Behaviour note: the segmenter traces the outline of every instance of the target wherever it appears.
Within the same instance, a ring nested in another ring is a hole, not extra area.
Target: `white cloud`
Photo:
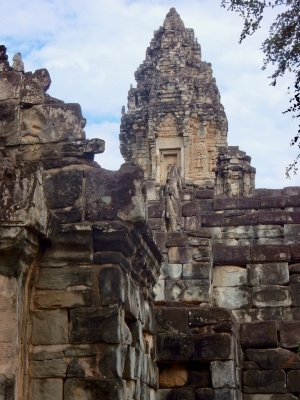
[[[202,47],[203,60],[211,62],[229,122],[229,145],[238,145],[252,157],[252,165],[257,168],[257,187],[280,187],[300,184],[300,175],[288,182],[284,177],[285,168],[297,154],[297,148],[291,150],[289,144],[297,129],[297,125],[291,117],[281,113],[288,105],[287,86],[292,82],[288,79],[279,82],[277,88],[269,87],[268,77],[272,70],[261,71],[263,55],[259,48],[267,33],[269,24],[275,14],[266,15],[262,29],[239,45],[238,40],[243,25],[239,16],[220,7],[221,0],[141,0],[137,1],[115,0],[11,0],[0,2],[0,14],[6,16],[1,21],[0,36],[8,48],[10,57],[19,50],[23,53],[26,71],[46,67],[49,71],[53,82],[48,93],[67,102],[79,102],[85,115],[89,117],[89,124],[86,129],[88,135],[106,139],[106,152],[96,158],[103,167],[117,169],[122,161],[118,144],[119,123],[111,121],[118,121],[122,105],[126,105],[129,84],[135,85],[134,72],[143,60],[154,31],[161,25],[170,7],[175,6],[183,19],[186,27],[194,28],[196,36]]]

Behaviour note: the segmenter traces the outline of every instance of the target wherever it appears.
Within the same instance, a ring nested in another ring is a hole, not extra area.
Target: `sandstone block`
[[[234,359],[234,342],[233,338],[230,334],[224,333],[219,333],[215,334],[201,336],[196,338],[195,342],[196,350],[195,356],[196,360],[206,361],[223,360],[229,360]]]
[[[192,262],[192,259],[193,251],[192,247],[170,247],[169,250],[169,263],[172,264],[180,264]]]
[[[197,203],[191,202],[183,204],[182,209],[182,216],[186,217],[197,216],[199,215],[198,207]]]
[[[247,265],[248,278],[248,282],[250,286],[267,285],[287,285],[289,282],[289,274],[288,263],[267,263],[265,264],[251,264]]]
[[[282,210],[285,206],[285,200],[284,196],[265,196],[261,198],[261,207],[264,208],[282,208]]]
[[[291,298],[289,288],[281,286],[274,286],[268,285],[270,286],[261,286],[252,288],[252,303],[257,307],[289,307],[291,304]]]
[[[224,215],[222,214],[209,214],[205,215],[201,215],[201,226],[204,227],[220,227],[224,226]]]
[[[189,216],[191,217],[185,217],[184,220],[184,230],[187,231],[198,231],[200,227],[200,223],[198,217],[194,216]]]
[[[296,243],[292,243],[288,246],[290,247],[291,261],[292,262],[299,262],[300,260],[300,244]]]
[[[117,307],[105,307],[101,308],[81,308],[70,310],[70,326],[69,339],[70,343],[96,343],[100,342],[113,343],[120,343],[120,319]]]
[[[292,371],[288,371],[287,376],[287,385],[288,391],[295,393],[295,392],[299,393],[300,391],[300,371],[298,370],[294,370]]]
[[[254,245],[252,246],[251,247],[251,257],[252,263],[258,262],[268,262],[277,261],[286,262],[290,261],[290,250],[288,245]]]
[[[82,184],[83,172],[79,170],[68,170],[66,171],[60,171],[54,174],[46,174],[44,181],[44,187],[48,206],[52,209],[67,207],[73,205],[76,200],[78,199],[81,194],[82,188]]]
[[[49,290],[46,291],[42,290],[37,290],[34,297],[33,301],[36,308],[49,308],[47,309],[56,308],[71,308],[85,306],[90,306],[92,302],[92,291],[90,290],[75,291]]]
[[[220,389],[216,389],[214,390],[215,394],[215,400],[242,400],[242,396],[241,394],[238,390],[230,388],[224,388]]]
[[[278,225],[258,225],[253,227],[253,231],[254,237],[255,239],[268,238],[282,238],[284,235],[284,228]]]
[[[298,211],[294,212],[286,212],[286,219],[287,223],[292,224],[299,224],[300,222],[300,212]]]
[[[196,388],[195,399],[198,400],[215,400],[215,390],[214,390],[210,388],[198,388],[197,390]]]
[[[156,349],[157,353],[156,355],[157,361],[187,361],[194,360],[195,356],[194,344],[191,340],[189,336],[184,337],[182,336],[170,336],[158,335],[156,338]]]
[[[232,309],[250,308],[251,304],[251,292],[249,288],[241,286],[243,287],[214,287],[214,295],[215,301],[217,306]]]
[[[297,397],[296,397],[290,393],[286,394],[244,394],[243,396],[243,400],[297,400]]]
[[[68,363],[61,359],[52,359],[54,360],[35,361],[31,361],[30,364],[30,376],[34,378],[63,378],[66,376],[66,372],[68,365]]]
[[[234,318],[229,310],[217,307],[212,307],[208,308],[199,308],[195,309],[195,308],[190,309],[188,313],[189,315],[189,327],[199,327],[204,326],[208,324],[217,324],[228,321],[232,321]]]
[[[89,268],[68,267],[64,268],[56,268],[55,271],[51,268],[44,268],[40,269],[38,279],[35,287],[39,289],[65,289],[70,286],[79,285],[89,286],[93,286],[94,269]]]
[[[236,198],[230,197],[232,198],[221,197],[219,198],[215,198],[214,201],[214,209],[217,210],[222,210],[235,209],[236,207]]]
[[[121,379],[84,379],[72,378],[66,380],[64,386],[64,400],[75,400],[80,399],[97,400],[101,398],[109,400],[123,400],[125,397],[125,385]]]
[[[206,280],[195,280],[165,280],[165,286],[166,300],[169,301],[197,302],[211,302],[211,292],[210,283]]]
[[[244,266],[250,262],[250,246],[213,246],[212,251],[213,261],[214,265],[240,265]]]
[[[236,374],[235,368],[236,369],[234,361],[212,361],[211,364],[212,384],[213,388],[235,388],[237,385],[235,373]]]
[[[300,283],[291,283],[290,285],[291,301],[293,306],[300,306]]]
[[[243,373],[244,391],[246,393],[287,393],[286,382],[286,376],[284,371],[274,370],[263,371],[255,370],[248,370]]]
[[[30,400],[38,400],[42,399],[47,400],[63,400],[63,379],[32,379],[30,383]]]
[[[166,300],[165,293],[165,283],[166,281],[162,279],[162,281],[160,278],[160,281],[159,279],[153,289],[153,292],[155,296],[155,301],[157,302],[164,301]]]
[[[204,189],[200,189],[202,190],[197,190],[195,193],[195,198],[198,199],[213,199],[214,197],[214,191],[212,190]]]
[[[18,99],[20,95],[20,91],[21,85],[22,74],[19,73],[14,71],[10,71],[3,73],[3,71],[0,75],[0,89],[1,94],[0,95],[0,99],[1,101],[6,100]]]
[[[300,325],[300,321],[285,321],[281,322],[279,327],[280,335],[280,345],[285,348],[295,348],[297,347],[297,343],[299,340]]]
[[[32,318],[32,330],[31,343],[35,345],[42,345],[63,344],[68,342],[68,314],[67,310],[59,310],[47,311],[37,311],[33,313]]]
[[[159,389],[157,393],[157,400],[194,400],[195,398],[195,393],[194,389],[189,389],[175,388],[173,389]]]
[[[196,262],[194,261],[193,263],[183,264],[182,271],[182,275],[183,279],[207,279],[209,282],[211,279],[212,270],[212,266],[210,263],[204,262]]]
[[[278,369],[299,369],[300,365],[300,356],[290,351],[285,349],[278,348],[276,349],[248,349],[245,351],[246,359],[256,363],[256,365],[265,370]]]
[[[170,307],[154,307],[155,323],[155,333],[159,335],[163,334],[166,335],[170,334],[174,336],[177,335],[189,335],[188,313],[188,309],[184,307],[180,308]]]
[[[160,273],[161,273],[160,278],[161,279],[180,279],[182,275],[182,264],[170,264],[164,263],[162,265]]]
[[[222,239],[239,239],[237,240],[244,239],[249,239],[253,238],[253,231],[255,227],[249,226],[243,226],[241,227],[222,227],[221,229],[222,235]]]
[[[253,226],[257,225],[257,214],[255,213],[244,213],[246,214],[239,215],[235,214],[231,215],[226,215],[226,217],[224,221],[224,225],[229,226]]]
[[[1,145],[4,145],[10,143],[12,144],[20,142],[19,133],[19,128],[20,108],[15,104],[0,104],[0,109],[1,131],[1,137],[0,141]]]
[[[101,346],[101,350],[98,354],[99,356],[99,370],[102,376],[108,379],[114,379],[121,378],[123,373],[126,356],[127,352],[127,348],[125,346],[115,345],[108,345],[106,344]]]
[[[239,197],[235,200],[237,200],[237,208],[240,209],[257,209],[261,208],[261,198],[259,197],[251,197],[253,198],[245,197]]]
[[[278,343],[277,334],[277,321],[256,321],[258,322],[241,323],[240,328],[240,342],[243,347],[277,347]]]
[[[286,223],[287,219],[286,213],[283,211],[260,211],[257,213],[258,223],[258,224],[271,225],[283,225]]]
[[[224,287],[231,286],[231,287],[238,286],[242,286],[247,284],[247,269],[237,266],[215,266],[213,270],[213,286],[219,286]]]
[[[110,267],[104,267],[100,270],[99,277],[99,289],[101,300],[102,306],[120,305],[124,303],[125,299],[125,277],[123,272],[117,267],[112,266]]]
[[[21,134],[24,138],[23,143],[27,138],[27,142],[31,143],[32,138],[35,134],[37,125],[39,128],[39,142],[43,143],[51,141],[70,140],[84,139],[84,133],[83,128],[86,122],[82,116],[80,104],[60,104],[44,104],[38,105],[28,108],[27,107],[22,110],[22,127]],[[47,122],[49,121],[53,122],[50,124]]]
[[[125,280],[125,313],[127,318],[130,319],[134,319],[134,320],[138,319],[140,311],[139,310],[139,304],[137,300],[138,296],[138,289],[128,275],[126,275]]]
[[[284,227],[284,234],[287,244],[292,243],[299,243],[300,241],[300,224],[285,224]]]

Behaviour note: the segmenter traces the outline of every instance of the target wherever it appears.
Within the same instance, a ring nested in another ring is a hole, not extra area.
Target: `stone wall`
[[[1,286],[0,309],[0,398],[7,400],[39,400],[43,398],[51,400],[153,398],[158,385],[158,369],[155,361],[154,340],[153,287],[157,280],[162,256],[147,225],[147,205],[142,170],[139,166],[125,164],[116,172],[106,171],[93,161],[94,154],[104,152],[104,143],[101,139],[86,140],[83,129],[85,122],[78,104],[66,104],[45,94],[51,82],[47,69],[39,70],[32,74],[9,67],[4,50],[1,58],[0,87],[1,104],[0,187],[1,220],[0,273]]]

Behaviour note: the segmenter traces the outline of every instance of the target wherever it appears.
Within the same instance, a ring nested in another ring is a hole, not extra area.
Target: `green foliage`
[[[294,77],[294,84],[287,90],[293,90],[294,93],[290,100],[290,106],[284,113],[292,113],[294,118],[300,119],[300,0],[275,0],[271,1],[261,0],[222,0],[221,6],[229,10],[238,12],[245,22],[240,37],[240,44],[248,35],[252,35],[260,26],[264,13],[267,8],[277,8],[281,11],[277,16],[271,25],[269,31],[269,36],[262,44],[261,48],[265,56],[262,69],[266,69],[267,65],[270,64],[275,66],[275,70],[270,77],[272,86],[276,85],[277,78],[282,76],[287,72],[291,73]],[[290,172],[297,173],[297,161],[300,157],[300,154],[295,161],[286,168],[286,177],[290,178]],[[297,144],[300,149],[300,128],[297,133],[291,141],[291,145]]]

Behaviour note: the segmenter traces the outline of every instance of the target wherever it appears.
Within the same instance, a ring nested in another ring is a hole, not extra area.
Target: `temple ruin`
[[[210,64],[201,60],[201,51],[192,29],[187,29],[175,9],[171,8],[162,26],[155,32],[144,61],[135,72],[137,86],[129,89],[127,109],[123,106],[120,131],[120,149],[125,161],[117,172],[105,170],[94,161],[94,155],[104,152],[105,144],[101,139],[86,140],[84,129],[86,121],[78,104],[68,104],[47,94],[52,79],[46,69],[25,73],[20,53],[16,54],[10,67],[4,44],[0,48],[0,400],[297,400],[300,395],[300,356],[297,351],[300,338],[300,186],[280,189],[255,189],[255,168],[251,166],[251,158],[237,146],[227,146],[227,120]]]

